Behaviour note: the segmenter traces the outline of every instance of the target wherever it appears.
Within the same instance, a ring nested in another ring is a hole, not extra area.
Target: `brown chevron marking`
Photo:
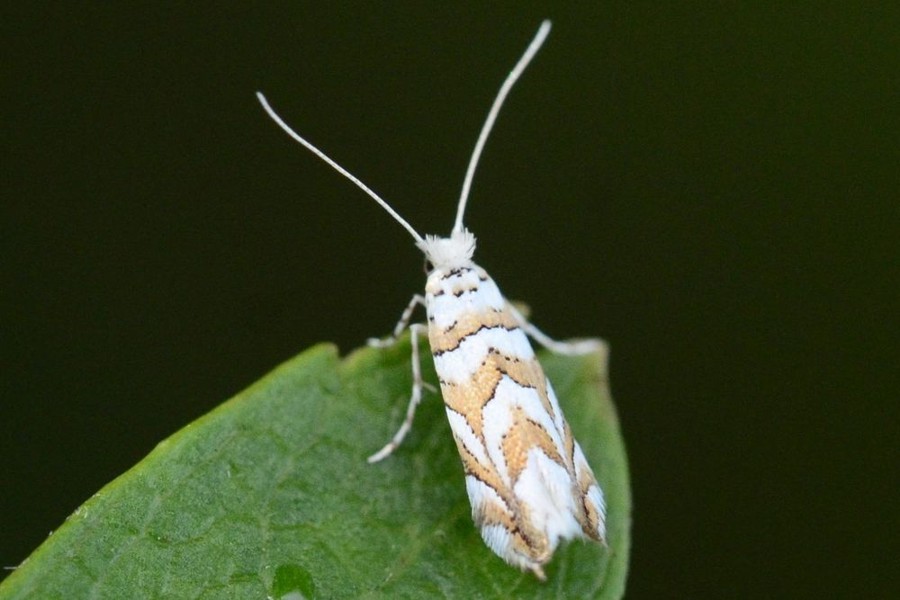
[[[590,538],[599,541],[604,541],[599,533],[599,528],[601,519],[601,515],[593,504],[585,500],[586,495],[582,494],[582,503],[584,507],[584,520],[582,520],[582,514],[576,515],[584,533]]]
[[[578,511],[575,516],[585,534],[592,539],[600,540],[598,529],[601,516],[591,503],[587,502],[587,493],[591,485],[598,485],[588,464],[582,460],[576,466],[575,461],[575,449],[576,443],[568,422],[564,421],[563,441],[568,463],[567,469],[569,470],[571,479],[575,484],[580,502]]]
[[[529,519],[525,519],[520,515],[517,519],[509,514],[500,504],[493,500],[486,500],[481,505],[477,514],[473,515],[476,526],[480,529],[495,525],[501,525],[511,536],[512,553],[527,557],[530,561],[543,565],[550,559],[550,545],[549,538],[531,524]]]
[[[474,375],[467,384],[452,386],[442,384],[442,395],[446,406],[464,417],[479,441],[484,445],[483,426],[483,408],[491,400],[502,375],[496,368],[490,365],[483,365]]]
[[[527,512],[527,507],[521,505],[512,513],[499,503],[492,499],[487,499],[481,503],[480,510],[473,515],[476,526],[482,529],[487,526],[498,525],[503,527],[512,537],[512,549],[515,554],[528,557],[531,561],[543,564],[549,561],[551,554],[549,537],[533,525],[530,517]]]
[[[542,369],[536,359],[524,360],[501,355],[492,350],[486,356],[482,364],[466,384],[452,385],[442,384],[442,395],[446,406],[464,416],[478,439],[484,443],[483,432],[483,409],[493,399],[501,379],[505,375],[522,387],[534,388],[541,399],[543,408],[553,415],[552,408],[546,394],[546,383]]]
[[[509,532],[513,532],[516,528],[514,516],[501,504],[489,498],[484,500],[480,508],[477,525],[481,527],[492,525],[500,525]]]
[[[467,475],[472,476],[493,490],[501,500],[485,499],[479,510],[473,512],[474,523],[480,528],[492,525],[500,525],[513,536],[513,546],[516,552],[542,562],[549,559],[549,540],[545,534],[537,529],[532,523],[526,507],[518,503],[511,489],[504,485],[494,465],[479,463],[458,437],[454,436]]]
[[[518,323],[510,312],[505,310],[499,311],[488,310],[479,312],[472,312],[461,315],[457,321],[444,330],[434,326],[429,326],[429,340],[432,354],[440,354],[455,350],[467,338],[483,329],[500,328],[512,330],[518,327]]]
[[[510,478],[514,485],[527,465],[529,451],[535,448],[539,449],[549,458],[566,469],[565,461],[559,453],[548,432],[539,424],[528,417],[522,408],[513,406],[513,423],[504,437],[502,444],[502,450],[505,457]]]
[[[487,464],[479,462],[465,445],[460,438],[454,435],[466,474],[475,478],[493,490],[501,500],[485,499],[479,509],[473,512],[474,523],[480,528],[492,525],[501,525],[512,537],[512,545],[515,553],[527,557],[532,561],[543,564],[549,561],[551,555],[549,539],[546,534],[533,525],[527,506],[520,504],[511,489],[504,484],[495,466],[489,460]],[[548,441],[552,448],[552,441]]]
[[[488,309],[477,312],[469,312],[461,316],[452,326],[447,328],[444,333],[451,334],[458,338],[466,336],[486,326],[491,327],[501,326],[507,329],[514,329],[518,327],[518,323],[511,313],[505,310],[498,310]]]
[[[581,461],[577,468],[579,474],[577,483],[579,490],[583,508],[583,515],[581,512],[576,516],[586,535],[595,540],[602,541],[598,531],[602,516],[593,504],[587,501],[587,493],[592,486],[598,486],[595,478],[589,466],[585,461]]]
[[[537,359],[523,360],[497,355],[496,361],[499,369],[519,385],[535,389],[540,399],[543,408],[551,418],[555,421],[556,415],[552,405],[549,400],[545,375],[541,366]]]
[[[575,479],[574,461],[575,441],[570,427],[567,421],[563,419],[563,441],[564,451],[567,458],[568,469],[573,480]]]
[[[500,354],[496,349],[491,349],[485,359],[485,366],[489,366],[506,375],[521,387],[536,389],[539,393],[546,385],[543,371],[536,359],[522,359]]]
[[[495,467],[492,463],[484,464],[478,461],[468,448],[467,449],[460,438],[454,435],[454,438],[464,466],[465,473],[474,477],[489,487],[492,488],[508,507],[512,510],[515,503],[512,493],[503,483]]]

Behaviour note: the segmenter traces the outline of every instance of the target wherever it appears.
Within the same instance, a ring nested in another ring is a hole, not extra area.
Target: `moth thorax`
[[[450,237],[444,238],[428,234],[423,241],[417,244],[424,253],[435,269],[450,269],[465,266],[471,263],[476,244],[475,236],[465,228],[459,231],[453,231]]]

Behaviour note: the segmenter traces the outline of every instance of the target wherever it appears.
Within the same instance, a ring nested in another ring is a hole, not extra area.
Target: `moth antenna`
[[[461,232],[463,228],[463,217],[474,174],[484,146],[504,101],[512,87],[538,51],[549,33],[552,23],[548,20],[543,20],[535,36],[520,59],[505,79],[491,107],[486,120],[481,130],[467,168],[458,205],[458,210],[452,232]]]
[[[418,245],[426,244],[424,238],[383,199],[355,176],[341,166],[311,143],[294,131],[272,108],[263,94],[257,91],[256,96],[263,108],[272,120],[291,137],[361,189],[379,204],[392,217],[410,233]]]

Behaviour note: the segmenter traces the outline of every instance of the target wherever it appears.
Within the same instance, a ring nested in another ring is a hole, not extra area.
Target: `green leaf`
[[[565,357],[540,354],[571,425],[603,487],[608,505],[608,547],[575,541],[558,550],[547,570],[546,584],[505,564],[484,545],[472,522],[459,459],[439,397],[427,392],[412,432],[396,453],[374,466],[364,460],[388,440],[403,417],[411,384],[408,340],[388,350],[360,349],[342,361],[332,345],[318,345],[283,365],[234,398],[158,445],[144,460],[89,499],[0,586],[0,598],[326,598],[620,598],[624,591],[629,550],[630,496],[624,448],[607,387],[605,356]],[[432,368],[425,368],[426,381],[436,381]]]

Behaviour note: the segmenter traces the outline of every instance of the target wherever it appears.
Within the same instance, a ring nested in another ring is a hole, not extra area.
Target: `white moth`
[[[424,296],[414,295],[390,337],[383,340],[370,340],[370,344],[381,347],[392,345],[407,328],[411,331],[413,388],[404,422],[387,445],[367,460],[374,463],[394,452],[410,429],[424,384],[419,369],[418,339],[426,325],[408,323],[416,307],[424,304],[427,313],[427,332],[448,418],[462,461],[473,518],[486,544],[506,562],[545,579],[543,568],[562,539],[584,538],[605,542],[605,506],[602,492],[563,415],[552,386],[546,378],[526,335],[553,351],[566,354],[581,354],[604,349],[602,340],[590,340],[568,343],[554,341],[531,324],[507,301],[488,274],[471,260],[477,240],[463,225],[463,216],[473,175],[486,140],[506,96],[548,35],[551,22],[544,20],[529,47],[502,84],[481,131],[467,169],[453,229],[449,237],[422,236],[378,195],[290,128],[269,105],[262,93],[256,93],[265,111],[287,133],[367,193],[410,233],[430,264]]]

